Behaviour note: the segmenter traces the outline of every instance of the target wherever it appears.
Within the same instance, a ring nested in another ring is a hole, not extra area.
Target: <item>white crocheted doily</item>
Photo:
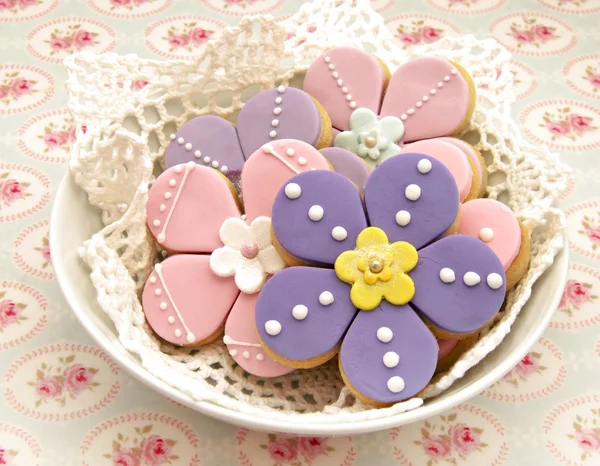
[[[160,342],[146,323],[138,295],[158,255],[144,222],[149,183],[162,168],[162,159],[171,134],[186,121],[201,114],[215,114],[234,120],[244,101],[259,90],[296,83],[310,62],[331,46],[352,45],[377,54],[393,71],[407,59],[420,55],[437,55],[456,61],[469,71],[479,91],[474,118],[463,136],[486,156],[490,178],[489,197],[505,200],[532,233],[532,262],[526,276],[508,296],[506,307],[488,333],[445,374],[436,378],[425,391],[423,398],[433,397],[449,387],[502,341],[531,293],[533,283],[548,268],[563,245],[564,214],[552,207],[564,185],[566,168],[553,153],[525,142],[510,115],[513,77],[508,68],[510,54],[492,39],[478,40],[471,36],[443,39],[437,43],[401,50],[379,15],[371,10],[368,0],[323,0],[304,4],[299,12],[280,25],[271,17],[245,17],[238,27],[225,29],[219,40],[208,43],[204,54],[195,60],[158,62],[133,56],[78,54],[65,61],[68,72],[69,108],[76,122],[87,127],[85,134],[78,134],[69,166],[76,183],[88,194],[90,205],[100,209],[105,227],[80,248],[81,257],[89,266],[101,309],[113,320],[123,347],[139,356],[144,367],[157,377],[197,400],[207,400],[226,408],[273,419],[294,417],[293,421],[333,423],[385,417],[422,405],[422,399],[415,398],[386,409],[372,409],[355,400],[343,386],[335,361],[311,370],[299,370],[281,378],[262,380],[247,374],[234,363],[220,341],[193,351],[176,348]],[[130,90],[133,81],[148,81],[140,91]]]

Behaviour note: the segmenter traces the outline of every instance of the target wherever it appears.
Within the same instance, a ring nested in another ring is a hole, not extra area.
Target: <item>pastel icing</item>
[[[458,209],[458,191],[450,171],[438,160],[423,154],[413,153],[390,158],[373,171],[365,186],[365,208],[351,181],[336,172],[314,171],[293,176],[286,184],[297,186],[298,196],[289,199],[283,186],[274,201],[272,224],[279,246],[297,257],[319,267],[296,266],[286,269],[273,276],[261,290],[256,305],[255,323],[262,344],[292,366],[306,368],[314,366],[333,356],[341,343],[339,362],[342,375],[349,388],[364,400],[386,404],[402,401],[420,392],[433,376],[437,364],[438,344],[427,324],[451,333],[468,334],[478,329],[499,311],[505,295],[505,276],[500,262],[492,250],[479,240],[463,235],[453,235],[437,240],[454,220]],[[409,222],[401,227],[396,219],[399,209],[410,210]],[[309,211],[315,204],[323,208],[323,216],[316,220],[310,218]],[[418,186],[419,196],[406,195],[409,186]],[[411,225],[419,234],[397,232]],[[348,232],[336,239],[335,230]],[[475,274],[480,278],[475,284],[470,277]],[[445,280],[450,270],[455,279]],[[419,241],[419,246],[411,242],[413,237]],[[358,282],[360,294],[354,291]]]
[[[370,174],[370,171],[366,163],[360,158],[353,153],[344,149],[334,147],[322,149],[320,151],[330,163],[334,171],[345,176],[351,181],[360,189],[362,190]]]
[[[321,138],[322,128],[322,119],[315,103],[307,93],[297,88],[281,86],[263,91],[249,99],[239,113],[237,120],[237,124],[240,143],[247,158],[265,144],[271,141],[282,139],[294,139],[302,141],[315,147]]]
[[[241,213],[229,187],[220,173],[216,170],[190,163],[169,168],[158,177],[150,189],[146,210],[148,227],[161,246],[166,250],[190,253],[208,253],[222,245],[218,232],[225,219],[232,217],[239,217]]]
[[[470,103],[475,91],[472,82],[464,77],[459,69],[453,63],[441,58],[428,56],[416,58],[408,61],[397,69],[389,82],[383,102],[379,113],[381,117],[390,116],[396,116],[404,122],[405,128],[404,141],[409,142],[453,134],[460,126],[464,120],[468,119],[472,110]]]
[[[345,131],[349,129],[350,116],[356,108],[366,108],[378,113],[385,82],[383,67],[376,57],[354,47],[342,46],[327,50],[313,62],[307,71],[304,83],[304,90],[317,99],[330,116],[333,127],[341,131]]]
[[[461,202],[465,200],[469,194],[473,180],[473,172],[462,150],[447,141],[439,139],[428,139],[408,144],[403,147],[403,152],[421,153],[432,157],[442,162],[452,175],[457,185],[459,192],[459,198]]]
[[[335,146],[346,149],[364,159],[370,168],[374,168],[388,158],[400,152],[400,147],[394,143],[401,139],[404,133],[404,126],[401,120],[395,117],[385,117],[379,120],[375,112],[366,108],[358,108],[351,114],[349,124],[351,129],[337,135],[334,142]]]
[[[461,215],[458,227],[458,232],[476,238],[493,250],[501,262],[504,270],[508,269],[516,257],[521,246],[521,227],[515,215],[507,206],[500,202],[492,199],[475,199],[463,204],[461,211]],[[488,229],[492,231],[491,239],[485,241],[489,232],[483,229]]]
[[[442,339],[438,338],[437,341],[439,349],[438,357],[438,361],[444,358],[450,354],[458,344],[459,340],[455,339]]]
[[[471,145],[457,138],[447,137],[442,138],[438,139],[449,143],[460,149],[469,159],[478,172],[473,175],[479,177],[480,187],[479,196],[483,196],[485,193],[486,187],[483,183],[484,180],[483,171],[488,169],[482,165],[481,160],[479,156]]]
[[[322,154],[309,144],[296,140],[279,140],[265,144],[248,158],[242,174],[241,184],[244,195],[244,202],[245,212],[249,221],[260,216],[271,217],[274,200],[280,188],[288,179],[297,174],[313,170],[332,170]],[[268,176],[268,182],[264,181]]]

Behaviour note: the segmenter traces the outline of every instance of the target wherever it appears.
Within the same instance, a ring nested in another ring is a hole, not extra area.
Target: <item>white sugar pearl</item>
[[[408,115],[412,115],[416,112],[415,111],[412,107],[411,109],[408,109],[407,112]]]
[[[192,333],[188,333],[186,337],[188,343],[193,343],[196,339],[195,335]]]
[[[404,210],[402,210],[397,212],[395,217],[396,223],[400,226],[405,226],[409,224],[411,219],[411,215],[408,211]]]
[[[165,204],[161,204],[159,208],[160,212],[164,212],[166,210],[166,206]]]
[[[408,118],[408,115],[404,114],[402,114],[400,118],[404,121],[405,120]]]
[[[405,382],[404,381],[401,377],[397,376],[393,376],[388,380],[387,385],[388,390],[389,390],[394,393],[398,393],[404,390],[405,386]]]
[[[464,283],[468,286],[474,286],[480,283],[480,277],[477,273],[470,271],[466,273],[465,274],[463,278]]]
[[[421,188],[417,185],[415,184],[411,184],[407,186],[405,190],[405,194],[406,198],[410,200],[415,201],[419,199],[421,195]]]
[[[301,187],[296,183],[288,183],[285,188],[284,191],[285,195],[290,199],[297,199],[301,194]]]
[[[173,132],[170,136],[171,141],[172,140],[176,139],[176,136]]]
[[[354,102],[350,102],[349,107],[351,108],[355,108],[356,106],[356,102],[352,101]]]
[[[282,328],[281,323],[276,320],[270,320],[265,323],[265,330],[269,335],[274,336],[278,335],[281,332]]]
[[[250,355],[251,354],[247,351],[245,351],[243,352],[243,356],[245,359],[249,359]]]
[[[192,144],[190,143],[186,143],[185,148],[187,152],[188,150],[188,152],[192,150]]]
[[[324,210],[322,206],[318,205],[314,205],[308,210],[308,215],[311,220],[316,222],[321,220],[322,219],[324,214]]]
[[[164,198],[166,199],[170,199],[172,196],[173,195],[169,192],[167,192],[164,194]]]
[[[273,114],[278,115],[281,113],[282,109],[280,107],[277,107],[273,110]]]
[[[200,150],[196,150],[194,153],[194,157],[196,158],[200,158],[202,155],[201,151]]]
[[[503,280],[502,278],[499,274],[495,273],[492,273],[488,275],[486,280],[489,287],[495,290],[495,289],[499,289],[503,284]]]
[[[443,81],[448,82],[450,80],[450,76],[445,76],[443,79]]]
[[[273,127],[277,127],[279,124],[279,120],[277,119],[273,119],[271,123],[272,128]]]
[[[155,291],[155,295],[158,296],[160,296],[162,294],[162,290],[160,289],[156,289]]]
[[[332,237],[337,241],[342,241],[346,239],[347,237],[347,232],[344,227],[338,226],[337,226],[332,229]]]
[[[334,298],[333,294],[329,291],[323,291],[319,296],[319,301],[321,305],[326,306],[330,305],[334,302]]]
[[[176,329],[175,332],[174,331],[176,337],[181,337],[182,333],[180,329]]]
[[[436,89],[432,89],[429,91],[431,95],[435,95],[437,93]]]
[[[173,324],[175,323],[175,318],[173,316],[169,316],[168,319],[168,323]]]
[[[286,154],[291,157],[295,155],[295,150],[292,148],[287,148],[286,150]]]
[[[306,318],[308,314],[308,308],[304,305],[296,305],[292,310],[292,314],[295,319],[298,320],[302,320]]]
[[[203,160],[205,164],[206,163],[207,164],[211,162],[211,158],[207,156],[205,156]]]
[[[278,87],[278,92],[280,93],[284,93],[285,91],[285,87],[282,85]]]
[[[299,157],[298,160],[298,164],[302,166],[305,166],[307,163],[307,159],[303,157]]]
[[[425,96],[422,97],[422,101],[425,102],[427,102],[429,99],[429,97],[425,95]]]
[[[269,134],[269,135],[271,138],[275,138],[277,134],[275,130],[272,130]]]
[[[235,357],[238,353],[239,352],[235,349],[233,349],[229,351],[229,354],[233,357]]]
[[[183,137],[179,137],[177,140],[178,144],[182,145],[182,143],[183,145],[185,141]]]
[[[391,329],[388,327],[380,327],[377,331],[377,339],[382,342],[387,343],[391,341],[393,337],[393,333]]]
[[[484,242],[490,242],[494,237],[494,233],[492,229],[488,227],[485,227],[480,230],[479,234],[479,238]]]
[[[455,69],[452,69],[451,71],[451,75],[455,75],[459,72]]]
[[[212,165],[213,168],[218,168],[219,164],[218,161],[214,160],[211,165]]]
[[[151,276],[149,280],[150,280],[150,283],[154,283],[152,284],[156,283],[157,280],[155,276]]]
[[[417,168],[420,173],[425,174],[432,170],[432,164],[430,160],[426,159],[422,159],[417,163]]]
[[[224,174],[226,174],[228,171],[228,167],[224,165],[220,168],[220,171]]]
[[[159,307],[160,307],[161,310],[166,310],[168,306],[166,302],[161,302]]]
[[[278,97],[275,99],[275,103],[278,105],[282,103],[282,97]]]
[[[260,361],[263,361],[264,359],[264,355],[262,353],[258,353],[256,356],[256,359]]]
[[[324,59],[326,63],[330,63],[331,62],[331,58],[329,57],[325,57]]]
[[[153,222],[153,226],[155,227],[159,227],[161,223],[160,220],[156,219]]]
[[[391,351],[390,352],[386,352],[383,357],[383,362],[386,367],[391,368],[392,368],[396,367],[399,363],[399,358],[400,360],[398,353]]]
[[[171,179],[170,181],[169,179],[169,186],[174,187],[176,186],[176,181],[175,179]]]
[[[451,283],[455,281],[455,274],[453,270],[449,268],[446,267],[441,269],[439,275],[441,280],[445,283]]]

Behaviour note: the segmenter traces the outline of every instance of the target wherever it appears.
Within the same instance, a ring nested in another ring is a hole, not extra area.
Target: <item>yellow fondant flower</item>
[[[342,252],[335,261],[335,272],[339,279],[352,285],[351,292],[351,301],[358,308],[362,310],[374,310],[383,299],[395,305],[402,305],[408,303],[413,297],[415,293],[415,287],[411,278],[405,274],[416,266],[418,259],[418,252],[411,244],[401,241],[390,244],[384,231],[375,227],[368,227],[359,234],[356,241],[356,250]]]

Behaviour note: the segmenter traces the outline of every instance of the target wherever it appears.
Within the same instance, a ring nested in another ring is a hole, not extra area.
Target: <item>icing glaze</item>
[[[333,126],[342,131],[348,130],[350,116],[355,108],[365,108],[378,112],[385,79],[383,69],[379,61],[372,55],[352,47],[342,46],[327,50],[313,62],[307,71],[304,83],[304,90],[317,99],[329,114]],[[333,70],[329,66],[333,64]],[[349,101],[347,95],[351,96]]]
[[[294,369],[282,365],[266,355],[259,341],[255,326],[255,308],[258,294],[249,295],[241,293],[237,299],[225,324],[225,335],[223,341],[227,346],[233,359],[246,371],[260,377],[275,377],[289,373]],[[246,358],[244,353],[249,354]]]
[[[460,149],[471,161],[477,172],[473,175],[479,177],[480,185],[479,197],[483,197],[485,194],[486,186],[483,181],[484,181],[484,170],[487,170],[487,167],[483,166],[480,157],[474,148],[469,144],[457,138],[448,137],[438,138],[440,140],[451,144]]]
[[[409,153],[413,152],[425,154],[442,162],[452,175],[459,190],[459,194],[461,202],[468,196],[471,188],[473,173],[471,167],[466,159],[465,154],[458,148],[448,142],[438,139],[418,141],[407,145],[403,147],[403,152]]]
[[[484,243],[493,250],[500,260],[506,271],[517,255],[521,244],[521,229],[518,221],[513,212],[500,202],[492,199],[474,199],[462,205],[458,229],[458,233],[468,235],[481,240],[481,232],[484,227],[492,230],[494,236]]]
[[[150,189],[146,209],[149,229],[164,249],[171,251],[201,253],[211,252],[222,245],[218,234],[220,226],[228,217],[239,217],[240,212],[229,187],[217,171],[193,164],[184,165],[185,169],[177,171],[178,166],[169,168],[158,177]],[[168,186],[171,179],[176,181],[176,187]],[[164,193],[171,194],[170,189],[176,194],[167,198]],[[160,221],[157,227],[154,223],[155,219]],[[211,199],[211,202],[203,202],[204,199]],[[165,209],[160,208],[165,205]]]
[[[429,56],[411,59],[398,68],[391,78],[379,113],[381,117],[388,116],[395,116],[403,120],[405,127],[404,141],[409,142],[452,134],[461,124],[464,120],[470,118],[470,105],[471,95],[474,91],[472,84],[463,77],[453,64],[442,58]],[[428,95],[428,100],[422,98]],[[416,105],[421,102],[421,106]],[[449,78],[446,82],[445,77]]]
[[[245,213],[250,221],[259,216],[271,216],[274,200],[281,186],[295,174],[314,170],[331,170],[324,156],[313,147],[306,143],[298,140],[289,140],[285,139],[265,144],[250,156],[247,160],[242,174],[241,183],[244,200]],[[302,165],[298,163],[299,156],[305,158],[306,164]],[[286,155],[289,148],[294,150],[294,156]],[[265,182],[265,173],[268,173],[268,182]],[[312,205],[319,203],[315,201]]]
[[[362,190],[370,173],[370,171],[364,160],[347,150],[336,147],[321,149],[320,152],[325,156],[332,166],[333,170],[345,176],[351,181],[360,189]]]
[[[223,324],[227,315],[239,293],[232,278],[222,278],[215,276],[209,268],[209,256],[180,254],[168,257],[150,274],[157,279],[154,283],[148,279],[142,294],[142,301],[144,312],[149,324],[160,337],[176,345],[195,345],[213,335]],[[159,295],[154,292],[158,289],[165,291]],[[169,323],[169,317],[173,317],[173,323]],[[189,335],[193,336],[190,342]],[[181,331],[176,333],[177,328]],[[203,287],[197,285],[202,283]]]

